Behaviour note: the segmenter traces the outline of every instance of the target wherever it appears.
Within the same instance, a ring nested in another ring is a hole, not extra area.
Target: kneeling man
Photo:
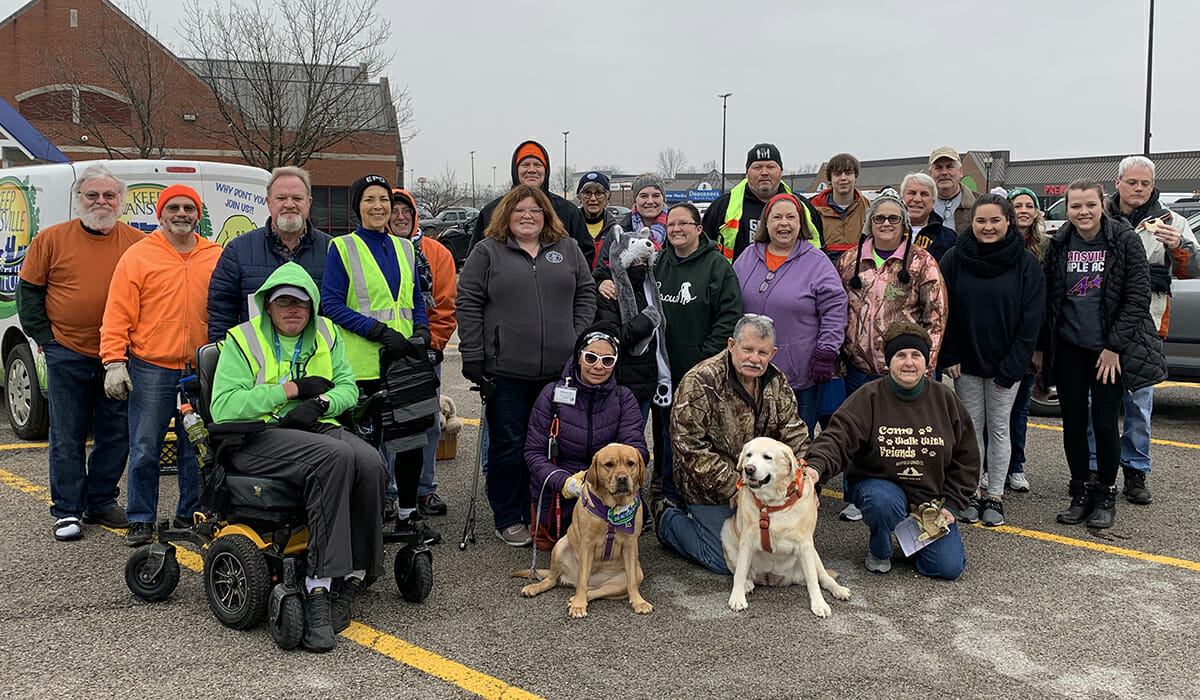
[[[222,348],[213,385],[212,418],[215,423],[262,420],[270,425],[230,457],[235,471],[287,480],[303,490],[308,510],[308,543],[307,600],[304,646],[313,651],[327,651],[334,646],[334,635],[348,625],[365,578],[379,576],[383,571],[382,513],[387,477],[379,452],[341,426],[334,418],[356,404],[359,391],[336,326],[313,312],[319,305],[319,293],[309,274],[299,264],[289,262],[276,269],[254,296],[263,314],[229,330]]]
[[[799,416],[795,396],[783,374],[770,362],[776,351],[774,326],[770,317],[748,313],[739,320],[725,350],[697,365],[686,373],[678,386],[671,418],[671,442],[674,453],[676,483],[685,505],[661,499],[654,504],[657,537],[666,545],[718,574],[729,574],[722,548],[721,531],[724,521],[733,515],[731,500],[735,495],[739,476],[737,466],[743,444],[755,437],[771,437],[789,446],[798,457],[806,453],[809,442],[807,426]]]

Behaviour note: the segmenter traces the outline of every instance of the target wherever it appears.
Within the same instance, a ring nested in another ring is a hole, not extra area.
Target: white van
[[[259,168],[241,165],[194,161],[160,160],[113,160],[41,165],[0,169],[0,358],[4,358],[0,380],[5,386],[7,416],[16,434],[25,440],[45,438],[48,425],[44,359],[36,345],[22,332],[17,316],[15,296],[19,273],[30,241],[40,230],[73,218],[71,189],[79,173],[92,164],[102,164],[129,186],[121,220],[148,233],[158,228],[155,211],[159,191],[174,183],[188,184],[200,194],[204,205],[198,231],[205,237],[223,245],[230,239],[264,224],[267,218],[266,189],[269,173]]]

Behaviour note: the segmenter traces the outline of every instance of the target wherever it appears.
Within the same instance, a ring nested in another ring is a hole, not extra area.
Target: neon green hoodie
[[[249,336],[255,326],[268,341],[274,341],[276,334],[270,318],[265,312],[229,332],[223,342],[213,383],[212,422],[223,422],[258,420],[271,413],[281,417],[302,401],[287,399],[282,383],[258,384],[250,360],[238,343],[230,335],[240,328]],[[323,418],[324,422],[335,423],[335,417],[356,404],[359,392],[352,369],[346,357],[343,343],[334,324],[314,314],[297,340],[278,335],[279,349],[277,353],[273,342],[266,343],[264,349],[268,362],[274,360],[278,365],[277,377],[289,377],[296,342],[300,343],[299,368],[291,380],[305,375],[305,369],[319,347],[317,323],[323,323],[329,330],[333,341],[330,346],[330,363],[334,387],[325,393],[331,405]],[[309,273],[297,263],[288,262],[276,269],[255,293],[256,308],[266,310],[268,292],[281,285],[292,285],[304,289],[312,300],[312,309],[319,309],[319,292]]]

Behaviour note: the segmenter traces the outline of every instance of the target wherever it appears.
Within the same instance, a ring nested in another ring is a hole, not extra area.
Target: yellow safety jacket
[[[389,235],[385,237],[392,244],[400,269],[400,280],[398,298],[394,298],[383,273],[364,241],[356,233],[332,239],[332,248],[337,251],[346,271],[349,282],[346,303],[349,309],[383,323],[408,338],[413,334],[415,254],[412,244],[409,240]],[[346,332],[342,336],[345,343],[346,355],[358,381],[373,380],[380,377],[379,351],[381,344],[367,339],[354,333]]]

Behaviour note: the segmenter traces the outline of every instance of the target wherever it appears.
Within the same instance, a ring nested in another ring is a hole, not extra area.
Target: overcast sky
[[[712,0],[544,2],[380,0],[381,13],[392,23],[394,59],[387,74],[395,91],[406,86],[412,96],[417,133],[405,146],[407,164],[418,176],[435,174],[448,162],[463,180],[470,178],[470,150],[474,150],[477,182],[488,185],[493,164],[502,183],[507,176],[512,148],[524,138],[538,139],[550,150],[552,166],[562,168],[564,130],[570,130],[567,163],[580,168],[609,163],[629,173],[653,169],[657,152],[666,147],[681,149],[692,166],[721,158],[721,92],[728,92],[728,170],[739,170],[750,145],[763,140],[779,145],[788,171],[846,150],[864,159],[921,155],[944,143],[967,150],[1010,149],[1014,159],[1142,152],[1148,0],[881,0],[716,2]],[[1198,0],[1156,1],[1152,151],[1200,149],[1200,55],[1195,38],[1200,19]],[[175,2],[150,3],[159,38],[186,57],[178,29],[184,16]],[[25,4],[19,0],[0,0],[0,17]]]

